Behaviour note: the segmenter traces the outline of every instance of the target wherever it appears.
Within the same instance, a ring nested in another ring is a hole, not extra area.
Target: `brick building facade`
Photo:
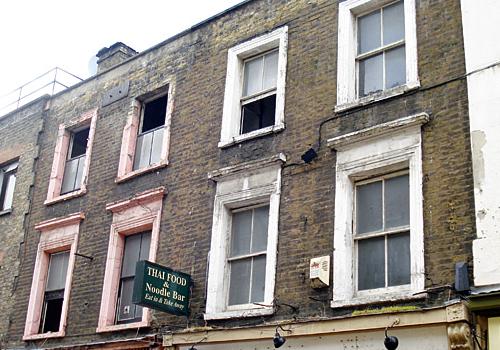
[[[50,104],[36,120],[44,124],[39,137],[34,137],[38,154],[28,222],[18,228],[12,246],[25,241],[13,306],[1,303],[11,313],[6,346],[10,348],[140,348],[193,349],[270,349],[276,332],[285,337],[289,349],[382,348],[385,330],[398,337],[402,349],[473,348],[469,324],[473,324],[461,292],[454,289],[456,263],[473,263],[472,242],[476,236],[465,61],[460,3],[456,0],[430,1],[421,0],[271,1],[246,1],[139,54],[120,42],[99,52],[101,68],[95,76],[50,98]],[[189,317],[177,316],[125,303],[132,276],[125,266],[143,258],[190,275],[193,281]],[[310,259],[329,256],[327,287],[311,288]],[[40,126],[23,125],[31,135],[37,135]],[[15,188],[29,189],[28,179]]]

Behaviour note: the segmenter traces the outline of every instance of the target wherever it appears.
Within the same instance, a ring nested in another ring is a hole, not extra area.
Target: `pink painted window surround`
[[[167,87],[162,87],[133,100],[131,104],[123,132],[118,172],[115,182],[119,183],[147,172],[150,172],[168,165],[168,159],[170,139],[170,132],[171,118],[174,106],[174,97],[175,91],[173,83],[169,83]],[[134,161],[137,155],[136,152],[140,128],[146,103],[161,96],[167,96],[167,103],[165,117],[165,122],[163,126],[163,138],[162,140],[159,161],[155,161],[146,166],[134,170]]]
[[[141,321],[131,323],[119,324],[116,323],[116,309],[125,241],[125,237],[147,231],[151,231],[151,237],[148,261],[155,262],[159,237],[161,213],[162,209],[162,200],[165,193],[165,188],[159,187],[136,195],[130,199],[107,204],[106,209],[113,213],[108,249],[98,325],[96,332],[107,332],[116,331],[133,328],[146,327],[150,326],[150,310],[144,307]]]
[[[67,123],[60,125],[58,133],[49,183],[47,197],[44,203],[47,205],[64,200],[83,195],[87,190],[87,183],[93,142],[95,133],[97,116],[97,107],[84,113],[77,118]],[[81,183],[76,190],[61,195],[61,190],[63,182],[66,163],[68,156],[68,151],[70,147],[71,136],[72,130],[80,129],[85,126],[89,127],[88,141],[83,163],[83,170],[81,178]]]
[[[80,212],[62,218],[58,218],[45,221],[38,224],[34,227],[40,232],[40,240],[38,247],[27,314],[23,340],[31,340],[60,337],[64,337],[70,296],[72,277],[72,273],[75,261],[75,254],[77,250],[79,227],[80,221],[84,219],[84,214]],[[59,328],[58,332],[39,333],[44,296],[49,266],[50,254],[69,250],[69,257],[64,292],[64,296],[61,313]]]

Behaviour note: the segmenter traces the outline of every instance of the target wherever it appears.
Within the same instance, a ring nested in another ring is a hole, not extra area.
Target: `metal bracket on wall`
[[[102,101],[102,105],[103,107],[111,104],[127,96],[128,95],[129,85],[129,81],[127,81],[107,91],[103,96]]]

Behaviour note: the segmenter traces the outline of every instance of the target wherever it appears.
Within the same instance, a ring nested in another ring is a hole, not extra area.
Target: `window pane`
[[[141,247],[139,256],[139,260],[148,260],[151,240],[151,232],[146,232],[142,234],[142,236]]]
[[[357,241],[358,247],[358,290],[364,290],[385,287],[385,237],[375,237],[377,238],[366,239]]]
[[[243,97],[255,94],[262,91],[262,78],[263,60],[263,56],[251,60],[245,61],[244,66],[244,78],[243,93]]]
[[[385,182],[385,218],[386,222],[385,225],[386,229],[400,226],[409,225],[409,175],[404,175],[388,179]]]
[[[383,53],[363,60],[359,61],[359,92],[360,96],[365,96],[371,93],[383,90]]]
[[[130,236],[125,237],[125,245],[123,258],[122,263],[122,270],[121,277],[129,277],[135,275],[135,267],[136,263],[139,259],[140,254],[141,238],[141,234],[137,234]]]
[[[265,287],[266,267],[266,255],[260,255],[262,256],[254,257],[253,260],[252,283],[251,298],[250,302],[263,302],[264,300]]]
[[[77,159],[78,162],[76,176],[74,187],[74,190],[80,189],[81,187],[83,175],[85,159],[86,159],[86,156],[82,156],[78,158]]]
[[[404,233],[402,234],[388,235],[388,285],[391,286],[401,285],[410,283],[410,233]]]
[[[48,272],[46,290],[44,291],[51,291],[64,289],[65,285],[67,272],[69,257],[69,252],[63,252],[61,253],[55,253],[50,255],[49,267]]]
[[[405,30],[404,25],[404,7],[403,0],[399,2],[394,4],[383,8],[383,29],[384,45],[385,45],[404,39]]]
[[[79,159],[81,158],[76,158],[66,161],[66,162],[62,185],[61,188],[61,194],[63,194],[71,192],[75,190],[77,173],[78,171],[78,167]]]
[[[364,53],[380,47],[381,45],[381,35],[380,31],[381,27],[381,21],[380,10],[378,10],[369,14],[358,18],[358,54]]]
[[[406,83],[406,66],[405,47],[404,46],[385,52],[386,76],[386,87],[387,89],[395,87],[402,85]]]
[[[254,209],[253,235],[252,238],[252,252],[266,251],[267,247],[268,220],[269,216],[269,206],[265,206]]]
[[[160,162],[161,158],[161,152],[163,144],[163,136],[164,130],[165,129],[161,128],[156,130],[153,133],[153,138],[151,150],[150,164],[155,164]]]
[[[166,95],[149,102],[143,104],[144,111],[142,117],[143,118],[142,123],[141,133],[143,133],[161,126],[164,125],[165,121],[167,105],[168,96]]]
[[[369,184],[357,186],[356,189],[356,233],[359,234],[376,231],[382,229],[382,181],[377,181]]]
[[[230,262],[230,279],[229,298],[228,305],[232,305],[245,304],[249,303],[250,272],[251,268],[252,258],[249,258]]]
[[[278,50],[272,52],[265,55],[264,62],[263,90],[269,89],[271,88],[275,88],[277,84],[278,68]]]
[[[16,180],[16,174],[14,173],[9,173],[4,176],[3,182],[1,185],[1,189],[3,193],[0,196],[0,198],[3,198],[3,203],[0,203],[0,210],[6,210],[11,208],[13,199]]]
[[[241,212],[233,213],[232,222],[232,231],[231,248],[230,257],[239,256],[239,255],[248,254],[250,251],[251,231],[252,219],[252,210],[247,210]]]
[[[120,299],[118,311],[118,321],[124,320],[131,319],[135,318],[135,304],[132,303],[132,299],[134,279],[132,278],[127,278],[120,281],[121,284],[120,289]]]
[[[87,144],[88,140],[89,132],[90,128],[85,128],[85,129],[72,133],[72,143],[70,155],[68,158],[72,158],[77,157],[86,153]]]
[[[241,133],[244,134],[256,130],[270,126],[274,125],[275,121],[276,99],[276,95],[271,95],[253,102],[246,104],[242,106],[242,127]]]
[[[134,170],[143,168],[149,166],[150,156],[151,150],[152,138],[153,132],[148,133],[144,134],[138,136],[134,160]]]

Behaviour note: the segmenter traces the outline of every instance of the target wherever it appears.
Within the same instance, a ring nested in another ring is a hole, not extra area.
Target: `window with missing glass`
[[[228,306],[246,304],[256,303],[264,301],[266,271],[266,261],[268,234],[269,212],[269,205],[257,207],[232,210],[231,241],[230,252],[228,256],[228,263],[230,272],[230,276]]]
[[[151,240],[151,231],[141,233],[132,235],[125,237],[125,242],[123,254],[120,279],[116,312],[116,323],[128,323],[141,321],[143,308],[141,306],[133,304],[132,301],[133,287],[135,275],[135,269],[137,261],[148,259]]]
[[[61,194],[69,193],[80,189],[82,182],[89,135],[90,127],[87,126],[81,129],[70,132],[70,140],[61,188]]]
[[[17,161],[10,163],[6,165],[0,166],[0,211],[6,211],[11,209],[13,201],[14,196],[14,192],[16,180],[16,173],[18,165]]]
[[[68,251],[49,254],[49,264],[42,311],[39,333],[56,332],[60,330],[60,325],[63,305],[65,288],[70,252]]]
[[[275,125],[276,97],[276,93],[278,70],[278,50],[274,50],[258,56],[250,58],[244,61],[244,73],[242,94],[241,101],[241,128],[240,133],[243,134],[270,126]]]
[[[141,116],[137,140],[133,166],[133,170],[141,169],[160,162],[162,149],[168,100],[168,96],[166,93],[165,95],[144,101],[141,108]]]
[[[406,63],[405,40],[405,22],[404,3],[402,0],[387,5],[367,14],[362,15],[357,17],[357,54],[356,58],[358,77],[358,96],[362,97],[370,94],[389,89],[402,85],[406,83]]]
[[[410,218],[409,195],[409,176],[407,172],[399,172],[355,183],[355,202],[354,237],[357,260],[357,290],[359,291],[410,284]]]

